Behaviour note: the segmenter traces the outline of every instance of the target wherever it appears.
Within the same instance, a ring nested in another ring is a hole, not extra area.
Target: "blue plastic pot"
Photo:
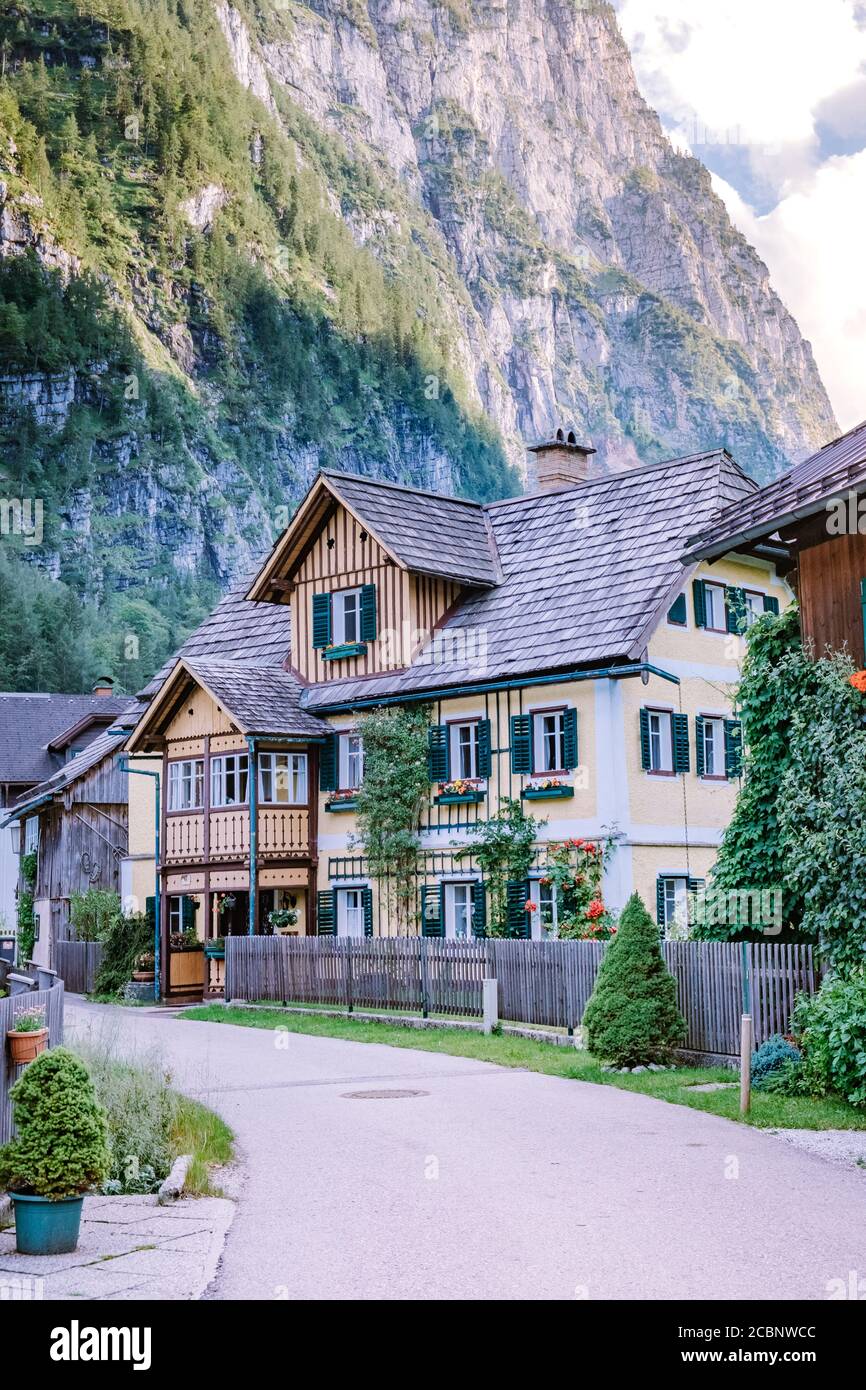
[[[72,1252],[77,1248],[83,1200],[81,1196],[53,1199],[30,1195],[11,1193],[15,1216],[17,1253],[32,1255],[52,1255]]]

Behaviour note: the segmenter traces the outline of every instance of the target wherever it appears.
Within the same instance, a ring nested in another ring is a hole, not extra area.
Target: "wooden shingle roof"
[[[187,671],[204,686],[244,734],[310,737],[321,737],[328,729],[320,720],[301,708],[300,697],[302,687],[294,675],[275,667],[250,666],[244,663],[200,660],[185,660],[183,664]]]
[[[291,618],[289,605],[246,601],[245,596],[253,576],[248,575],[243,582],[233,587],[208,616],[163,666],[140,693],[142,699],[150,699],[157,693],[179,659],[214,659],[251,665],[280,666],[287,660],[290,652]]]
[[[777,479],[744,499],[737,499],[717,516],[708,527],[693,526],[685,556],[687,560],[713,557],[773,534],[776,530],[822,510],[830,499],[845,496],[849,490],[856,490],[866,484],[866,421],[826,445]]]
[[[424,647],[408,670],[371,678],[327,682],[305,689],[301,702],[311,711],[361,700],[633,659],[641,653],[655,625],[686,578],[680,558],[686,537],[733,500],[754,493],[755,487],[725,450],[689,456],[612,475],[561,491],[525,496],[485,507],[502,569],[501,582],[491,590],[470,592],[448,622]]]
[[[323,475],[352,512],[366,523],[377,538],[394,557],[409,570],[478,585],[492,585],[498,582],[499,571],[484,508],[478,503],[359,476],[327,470]]]

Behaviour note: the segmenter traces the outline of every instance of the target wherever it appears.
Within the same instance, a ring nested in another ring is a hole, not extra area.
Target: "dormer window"
[[[312,596],[312,646],[323,649],[322,658],[327,661],[362,655],[366,652],[366,644],[377,637],[377,597],[374,583]]]
[[[346,643],[355,643],[361,641],[361,588],[339,591],[333,595],[333,642],[338,645]]]

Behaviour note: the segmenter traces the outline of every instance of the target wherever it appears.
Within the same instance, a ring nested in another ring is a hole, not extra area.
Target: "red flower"
[[[537,910],[537,904],[528,899],[525,904],[524,911],[531,913]]]
[[[595,898],[590,903],[586,912],[586,916],[589,920],[593,921],[604,914],[605,908],[602,900]]]

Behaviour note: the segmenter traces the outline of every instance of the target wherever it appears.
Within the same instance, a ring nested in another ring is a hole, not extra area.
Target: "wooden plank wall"
[[[49,1029],[48,1047],[55,1047],[63,1042],[64,989],[62,983],[56,983],[52,989],[47,991],[33,991],[0,1000],[0,1086],[0,1145],[7,1142],[13,1137],[12,1108],[9,1099],[9,1090],[25,1068],[11,1064],[6,1032],[12,1027],[14,1018],[19,1012],[33,1008],[43,1008],[46,1013],[46,1023]]]
[[[499,981],[499,1014],[506,1021],[563,1028],[579,1026],[605,949],[603,943],[568,941],[527,942],[487,938],[468,942],[425,938],[336,938],[229,937],[226,944],[226,1000],[313,1003],[481,1017],[481,981],[488,976]],[[739,1052],[739,1023],[742,1004],[741,947],[734,943],[666,942],[661,949],[676,981],[679,1004],[687,1023],[686,1049],[735,1057]],[[816,991],[821,979],[810,946],[759,943],[747,948],[752,975],[755,1046],[773,1034],[787,1031],[796,993]]]
[[[813,643],[816,656],[823,656],[827,645],[836,651],[847,645],[857,667],[862,668],[864,664],[864,631],[860,600],[860,583],[866,572],[866,536],[858,534],[833,536],[798,551],[799,597],[803,635]]]
[[[55,970],[69,992],[81,994],[92,992],[96,975],[102,960],[104,948],[101,942],[83,942],[71,940],[55,941]]]

